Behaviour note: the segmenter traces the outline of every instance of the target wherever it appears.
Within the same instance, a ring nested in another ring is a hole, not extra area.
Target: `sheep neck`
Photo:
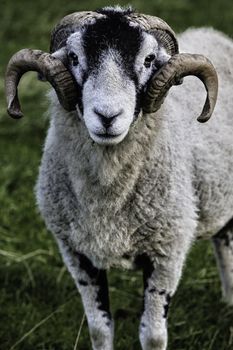
[[[56,117],[52,119],[50,131],[53,141],[52,148],[59,148],[61,153],[59,157],[65,162],[72,184],[77,196],[85,202],[86,190],[90,191],[96,197],[108,196],[112,202],[121,201],[117,207],[121,207],[125,201],[131,194],[139,178],[142,168],[150,167],[150,161],[151,157],[155,158],[155,150],[160,147],[161,132],[157,132],[163,127],[163,119],[158,113],[155,115],[141,115],[131,128],[125,139],[120,143],[114,146],[101,146],[92,141],[83,122],[77,119],[77,115],[70,113],[64,114],[64,110],[57,110]],[[49,136],[46,147],[48,150],[49,144]]]

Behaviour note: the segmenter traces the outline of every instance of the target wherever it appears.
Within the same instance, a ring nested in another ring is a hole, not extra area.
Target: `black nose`
[[[121,114],[122,114],[122,110],[115,114],[114,115],[110,114],[104,114],[100,112],[96,109],[94,109],[95,114],[98,115],[99,118],[103,126],[106,128],[110,127],[113,123],[113,122],[116,118],[117,117]]]

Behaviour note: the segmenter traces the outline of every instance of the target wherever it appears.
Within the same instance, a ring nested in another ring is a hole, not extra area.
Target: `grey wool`
[[[209,238],[214,235],[232,219],[233,212],[233,44],[231,40],[217,31],[203,28],[188,30],[179,36],[180,49],[185,52],[201,53],[210,58],[217,70],[219,79],[219,96],[214,114],[208,123],[200,124],[196,121],[205,93],[203,86],[196,78],[186,78],[182,86],[172,88],[161,109],[155,114],[141,115],[124,140],[115,146],[106,147],[96,144],[90,139],[83,123],[77,120],[76,113],[66,113],[59,104],[55,95],[51,93],[51,122],[45,146],[37,187],[37,199],[40,210],[49,230],[53,232],[57,240],[62,241],[74,250],[87,256],[97,268],[107,269],[113,266],[127,268],[135,257],[144,253],[151,257],[154,266],[162,270],[164,277],[155,282],[156,288],[169,290],[173,292],[179,279],[186,255],[193,241],[197,238]],[[229,302],[233,304],[233,277],[231,273],[231,284],[226,296]],[[172,276],[167,280],[167,272],[174,263]],[[162,345],[145,349],[165,349]],[[233,263],[233,253],[229,262]],[[233,243],[231,234],[231,247]]]
[[[217,70],[220,83],[218,102],[211,120],[205,124],[200,124],[196,121],[205,93],[202,84],[195,78],[186,78],[182,86],[172,88],[163,106],[156,114],[142,115],[132,127],[126,139],[116,146],[106,147],[96,144],[91,140],[82,122],[78,120],[75,112],[68,113],[64,111],[58,102],[55,94],[51,94],[51,122],[46,141],[37,187],[37,198],[39,207],[49,229],[61,238],[68,240],[74,248],[90,257],[96,267],[125,266],[121,258],[125,253],[133,256],[155,249],[159,256],[170,256],[169,243],[175,239],[180,230],[190,243],[197,237],[210,237],[215,234],[232,218],[233,206],[233,187],[231,186],[233,174],[233,145],[232,138],[233,126],[232,119],[233,101],[231,97],[233,90],[232,56],[233,48],[232,41],[222,34],[211,29],[191,29],[180,35],[179,42],[182,51],[202,53],[211,58]],[[198,40],[201,35],[202,43]]]

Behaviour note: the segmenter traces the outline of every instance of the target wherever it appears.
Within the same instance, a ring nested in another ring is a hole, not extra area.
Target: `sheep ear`
[[[162,67],[164,64],[168,62],[171,57],[172,56],[168,54],[166,50],[163,46],[159,45],[157,57],[157,62],[158,62],[160,67]]]
[[[68,60],[67,51],[66,47],[63,47],[53,53],[52,54],[51,56],[57,58],[55,59],[59,59],[66,67],[68,64]]]
[[[60,60],[64,65],[66,67],[68,66],[68,62],[67,51],[65,47],[63,47],[61,48],[53,53],[53,54],[50,55],[55,58]],[[45,82],[47,81],[46,77],[44,76],[40,73],[38,73],[38,80]]]
[[[161,67],[168,62],[172,56],[168,54],[165,48],[161,45],[159,45],[158,53],[157,58],[157,60],[159,68],[163,68]],[[175,85],[181,85],[183,83],[183,79],[181,78],[178,79],[177,78],[174,84]]]

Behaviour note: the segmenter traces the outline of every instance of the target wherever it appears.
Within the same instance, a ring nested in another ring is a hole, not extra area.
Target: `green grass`
[[[48,122],[45,116],[47,104],[45,93],[48,86],[37,81],[34,73],[27,74],[22,80],[20,92],[25,118],[20,121],[14,121],[7,118],[3,87],[3,76],[7,62],[12,54],[23,47],[29,47],[48,50],[50,30],[61,17],[73,11],[97,8],[110,3],[98,0],[88,1],[42,0],[38,1],[20,0],[1,0],[0,7],[0,182],[0,210],[1,214],[0,229],[0,350],[20,349],[25,350],[63,350],[74,349],[76,343],[79,350],[91,349],[86,322],[83,323],[83,309],[73,282],[64,267],[52,236],[47,231],[37,211],[33,192]],[[220,284],[212,250],[209,242],[202,242],[195,245],[188,259],[181,284],[172,304],[169,320],[169,349],[184,350],[233,350],[233,310],[221,302]],[[137,0],[130,2],[140,11],[161,16],[177,31],[181,31],[190,26],[211,25],[233,37],[233,2],[229,0],[202,1],[198,0],[161,0],[146,2]],[[121,350],[129,349],[134,350],[140,349],[137,332],[142,296],[141,272],[125,272],[112,270],[109,275],[112,310],[116,320],[116,349]],[[124,1],[117,2],[125,5]]]

